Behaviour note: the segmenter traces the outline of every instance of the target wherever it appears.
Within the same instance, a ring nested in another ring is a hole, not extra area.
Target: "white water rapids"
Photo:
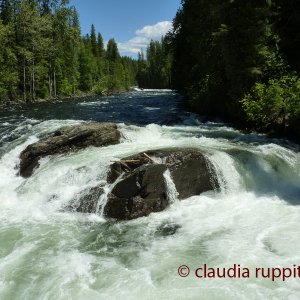
[[[20,152],[39,138],[63,126],[83,122],[76,120],[48,120],[41,122],[28,119],[6,135],[16,135],[19,137],[2,145],[0,156],[0,299],[44,300],[87,299],[291,299],[300,299],[300,278],[291,278],[285,281],[252,278],[246,279],[197,279],[192,272],[205,264],[211,267],[230,267],[236,264],[252,269],[258,267],[291,267],[300,263],[300,153],[295,145],[288,146],[260,135],[242,133],[222,124],[210,123],[202,124],[193,120],[186,120],[180,124],[167,126],[152,124],[141,126],[118,124],[123,136],[121,144],[100,148],[92,147],[77,153],[43,159],[40,166],[29,179],[19,178],[17,168]],[[84,190],[106,181],[106,173],[110,162],[139,152],[167,147],[195,148],[204,151],[215,167],[221,186],[220,192],[208,192],[179,202],[169,174],[164,175],[170,191],[169,198],[172,204],[167,210],[128,222],[109,222],[100,214],[83,214],[66,211],[65,207]],[[189,277],[181,278],[176,271],[180,265],[187,265],[192,270]]]

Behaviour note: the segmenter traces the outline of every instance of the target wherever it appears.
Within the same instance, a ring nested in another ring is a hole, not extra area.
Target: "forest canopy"
[[[186,94],[193,108],[201,114],[219,116],[241,123],[247,122],[257,129],[268,132],[274,132],[300,136],[299,130],[300,122],[300,82],[299,78],[300,66],[300,0],[257,0],[253,1],[235,0],[183,0],[182,5],[173,21],[174,29],[171,35],[173,58],[172,67],[173,71],[172,80],[173,87]]]
[[[0,8],[0,41],[1,45],[0,52],[0,103],[12,101],[33,102],[40,97],[44,99],[92,93],[110,93],[125,90],[136,83],[137,61],[129,57],[121,57],[118,50],[117,44],[114,39],[109,40],[106,49],[101,34],[96,32],[96,28],[92,24],[90,33],[85,36],[81,36],[79,17],[75,7],[69,5],[69,1],[63,0],[2,0]]]

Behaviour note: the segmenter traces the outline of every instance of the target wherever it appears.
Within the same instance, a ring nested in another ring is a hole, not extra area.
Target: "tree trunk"
[[[283,119],[283,124],[284,136],[286,139],[287,135],[287,131],[288,121],[287,106],[287,100],[288,99],[284,98],[284,109],[283,114],[284,112]]]
[[[25,56],[23,58],[23,100],[26,104],[26,99],[27,101],[26,96],[26,75]]]
[[[33,50],[32,65],[32,96],[31,98],[34,103],[35,100],[35,59],[34,52],[34,48],[33,46]]]
[[[52,96],[52,81],[51,74],[52,70],[51,63],[49,65],[49,76],[48,74],[49,80],[49,97],[51,100]]]
[[[48,77],[49,91],[49,97],[51,100],[52,96],[52,87],[51,78],[51,74],[49,74]]]
[[[73,95],[75,96],[76,91],[75,86],[75,77],[73,73]]]
[[[57,92],[56,81],[56,74],[55,65],[54,67],[53,74],[53,78],[54,92],[54,98],[58,97],[57,96]]]

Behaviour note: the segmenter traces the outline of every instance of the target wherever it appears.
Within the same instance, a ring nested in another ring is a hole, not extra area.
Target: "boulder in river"
[[[116,184],[108,196],[108,200],[104,210],[105,216],[121,220],[132,219],[148,215],[153,212],[158,212],[164,210],[168,205],[167,185],[164,179],[164,173],[167,169],[167,166],[163,164],[154,164],[150,165],[145,165],[135,169],[135,170],[124,175],[121,181]]]
[[[35,168],[39,167],[39,159],[50,155],[67,153],[80,150],[90,146],[100,147],[119,143],[120,138],[120,134],[116,124],[110,123],[93,123],[89,124],[84,124],[76,125],[58,130],[48,137],[28,146],[20,155],[20,176],[27,177],[31,176]]]
[[[119,161],[114,163],[111,167],[107,179],[109,183],[113,183],[121,174],[131,172],[141,166],[151,164],[165,164],[169,170],[174,183],[179,194],[179,199],[184,199],[194,195],[197,195],[203,192],[219,188],[217,177],[215,173],[214,168],[208,158],[198,150],[194,149],[184,149],[173,148],[167,149],[153,150],[141,153],[124,158]]]
[[[148,215],[153,212],[158,212],[163,210],[170,204],[169,193],[169,188],[166,178],[166,172],[168,169],[178,194],[178,199],[181,200],[207,191],[214,190],[219,188],[219,184],[213,167],[209,160],[201,152],[191,149],[161,149],[126,157],[111,165],[107,178],[108,183],[112,184],[112,189],[108,196],[104,211],[105,216],[119,220],[129,220]],[[95,192],[91,189],[90,196]]]

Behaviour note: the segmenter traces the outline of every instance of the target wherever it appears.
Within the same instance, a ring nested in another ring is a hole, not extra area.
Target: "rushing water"
[[[299,147],[290,143],[269,139],[262,135],[243,133],[221,123],[208,122],[184,110],[181,98],[171,91],[140,91],[115,96],[86,98],[52,104],[43,104],[0,112],[0,299],[38,300],[43,299],[210,299],[300,299],[300,278],[290,278],[285,281],[255,278],[253,271],[256,267],[289,267],[300,264],[300,163]],[[69,212],[63,209],[84,190],[105,181],[106,172],[111,161],[139,152],[163,147],[182,147],[195,148],[205,151],[217,171],[221,187],[220,192],[210,192],[181,201],[176,200],[176,190],[168,173],[164,175],[169,188],[172,205],[164,212],[152,214],[148,217],[126,222],[108,222],[100,214],[84,214]],[[91,121],[113,121],[118,123],[124,137],[121,144],[100,148],[89,148],[76,154],[44,158],[39,169],[28,180],[18,176],[19,154],[26,146],[62,126]],[[204,264],[213,267],[230,267],[234,264],[249,268],[252,273],[249,279],[217,278],[197,279],[193,271]],[[182,264],[190,266],[191,272],[190,277],[180,278],[176,270]]]

